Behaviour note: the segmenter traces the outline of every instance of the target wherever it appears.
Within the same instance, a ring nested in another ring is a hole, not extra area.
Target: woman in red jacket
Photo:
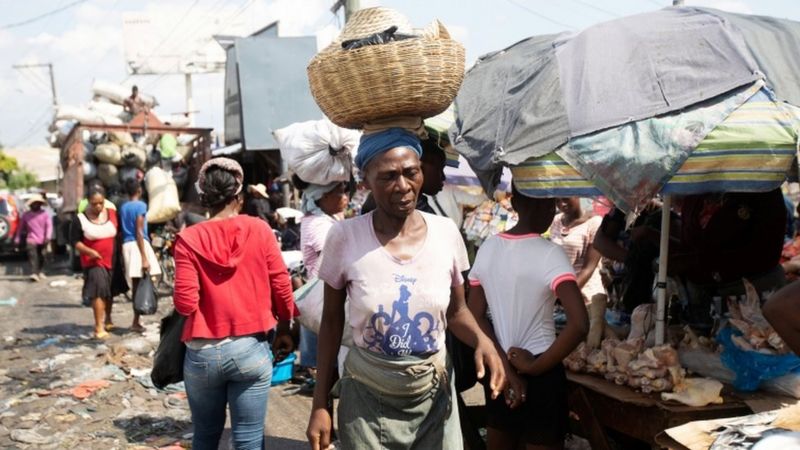
[[[176,310],[187,318],[182,337],[187,346],[184,368],[184,376],[194,427],[192,448],[198,450],[217,448],[226,418],[226,404],[230,405],[233,440],[236,449],[262,449],[268,393],[272,372],[272,363],[266,335],[278,325],[275,347],[291,351],[292,339],[285,331],[292,317],[299,315],[293,302],[291,281],[273,232],[266,223],[258,219],[239,214],[242,204],[242,170],[238,162],[225,158],[215,158],[207,162],[200,170],[197,186],[202,203],[212,212],[210,220],[188,228],[179,234],[175,246],[175,262],[176,268],[174,300]]]

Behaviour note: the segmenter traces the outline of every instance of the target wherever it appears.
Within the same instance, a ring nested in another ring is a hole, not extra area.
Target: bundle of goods
[[[464,50],[462,45],[451,38],[444,26],[436,21],[424,30],[413,29],[406,18],[394,10],[379,7],[359,10],[349,20],[338,40],[315,56],[307,68],[311,91],[317,103],[328,118],[341,127],[359,129],[370,123],[398,117],[432,117],[446,110],[455,98],[464,76]]]
[[[514,226],[517,221],[517,217],[511,206],[509,199],[505,198],[497,202],[490,200],[484,202],[466,216],[463,226],[463,230],[467,240],[478,245],[482,244],[485,239],[492,235],[500,233]]]
[[[306,182],[325,185],[337,181],[349,181],[353,170],[353,158],[356,153],[361,133],[356,131],[339,127],[328,120],[299,122],[273,132],[280,149],[282,159],[286,162],[289,169]]]
[[[131,133],[119,131],[99,132],[86,131],[82,136],[84,148],[84,171],[85,186],[98,183],[105,187],[109,199],[125,199],[122,189],[128,179],[143,182],[149,207],[146,220],[151,223],[163,223],[172,219],[181,211],[180,197],[187,182],[189,172],[183,161],[190,159],[194,148],[191,142],[197,137],[193,135],[181,135],[176,139],[184,144],[178,146],[178,154],[165,165],[158,149],[152,145],[145,145],[152,136],[142,136],[135,140]],[[162,164],[168,171],[162,170]]]
[[[680,358],[683,365],[691,371],[732,384],[739,390],[752,391],[760,388],[767,391],[800,399],[800,358],[792,353],[763,316],[761,309],[761,301],[756,290],[750,282],[743,280],[747,292],[743,299],[728,298],[728,317],[721,322],[715,340],[696,336],[688,327],[680,348]]]
[[[123,105],[125,101],[131,94],[131,88],[122,85],[101,80],[95,80],[92,85],[92,90],[95,100],[100,99],[105,99],[110,102],[119,105]],[[158,105],[158,103],[154,96],[140,92],[138,96],[145,105],[151,109]]]
[[[146,216],[148,223],[164,223],[176,217],[180,213],[181,208],[177,186],[171,175],[158,167],[154,167],[149,170],[145,176],[145,184],[149,198],[148,210]]]

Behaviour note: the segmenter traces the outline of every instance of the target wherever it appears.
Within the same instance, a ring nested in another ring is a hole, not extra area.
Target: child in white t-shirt
[[[492,400],[489,394],[486,398],[488,423],[488,449],[517,448],[520,444],[537,448],[562,448],[568,425],[566,377],[562,361],[585,337],[589,327],[588,317],[572,266],[560,247],[538,236],[549,228],[555,213],[555,200],[528,198],[519,193],[514,185],[512,204],[519,215],[519,222],[510,230],[487,239],[479,250],[469,278],[471,286],[468,305],[484,332],[492,337],[505,364],[509,385],[501,399]],[[556,297],[561,301],[567,316],[567,327],[556,337],[553,314]],[[486,318],[487,306],[491,313],[492,323]]]

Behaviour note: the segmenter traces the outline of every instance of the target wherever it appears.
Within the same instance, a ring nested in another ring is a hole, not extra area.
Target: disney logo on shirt
[[[364,334],[364,342],[370,350],[377,351],[392,356],[402,356],[434,353],[438,348],[435,336],[438,330],[438,324],[431,313],[424,311],[419,312],[411,318],[409,310],[409,304],[412,294],[407,284],[402,284],[398,279],[414,284],[417,279],[394,274],[394,278],[398,288],[398,297],[392,304],[390,313],[385,310],[384,305],[378,305],[378,311],[371,316]]]

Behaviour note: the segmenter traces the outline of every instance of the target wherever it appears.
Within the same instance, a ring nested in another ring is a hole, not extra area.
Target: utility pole
[[[345,23],[347,23],[354,12],[360,9],[360,0],[344,0],[345,14]]]
[[[41,68],[45,67],[48,68],[49,74],[52,99],[53,106],[56,107],[58,106],[55,83],[54,75],[54,71],[52,63],[43,63],[39,64],[28,64],[14,65],[11,67],[18,70],[28,68]]]
[[[193,99],[192,76],[188,71],[185,75],[185,83],[186,105],[187,116],[189,120],[189,126],[193,128],[195,124],[194,117],[194,104]]]

